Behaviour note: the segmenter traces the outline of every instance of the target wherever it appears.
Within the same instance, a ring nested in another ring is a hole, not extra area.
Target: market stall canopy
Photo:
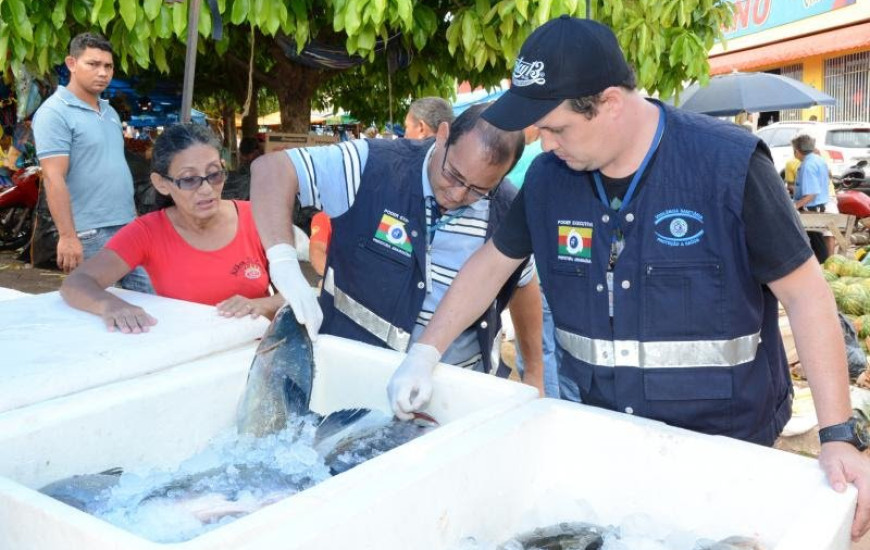
[[[728,74],[713,76],[707,86],[701,87],[696,83],[688,87],[681,95],[680,107],[689,111],[716,116],[730,116],[745,112],[759,112],[811,107],[817,105],[834,105],[835,99],[831,96],[819,91],[804,83],[789,77],[771,73],[757,72],[733,72]]]
[[[332,125],[355,124],[359,122],[349,113],[340,110],[334,114],[330,111],[319,112],[317,111],[312,111],[310,117],[310,125]],[[280,111],[276,111],[263,116],[257,119],[258,126],[281,126],[281,116]],[[242,119],[241,115],[237,113],[235,119],[236,126],[241,127],[242,123]]]
[[[494,101],[500,97],[508,88],[506,84],[492,89],[492,91],[484,89],[480,89],[466,93],[457,95],[456,100],[453,104],[453,110],[454,116],[457,116],[473,105],[483,103]]]

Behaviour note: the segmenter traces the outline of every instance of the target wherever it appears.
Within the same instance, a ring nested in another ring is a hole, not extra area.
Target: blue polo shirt
[[[69,167],[66,177],[76,232],[103,227],[123,225],[131,221],[135,216],[133,179],[124,155],[124,142],[120,117],[107,100],[99,99],[99,112],[94,109],[62,85],[37,110],[32,124],[37,155],[40,160],[60,156],[69,156]]]
[[[798,169],[795,194],[795,201],[796,201],[807,195],[816,194],[814,201],[807,205],[813,207],[826,204],[829,199],[828,192],[829,175],[827,165],[823,159],[818,155],[811,153],[805,156]]]

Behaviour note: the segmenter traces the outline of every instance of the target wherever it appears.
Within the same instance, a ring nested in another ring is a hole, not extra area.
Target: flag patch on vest
[[[593,227],[581,227],[560,224],[558,227],[558,255],[566,257],[575,258],[590,259],[591,255]]]
[[[412,252],[413,248],[405,226],[407,220],[401,220],[397,214],[385,211],[381,219],[374,237],[375,241],[405,255],[410,256]]]

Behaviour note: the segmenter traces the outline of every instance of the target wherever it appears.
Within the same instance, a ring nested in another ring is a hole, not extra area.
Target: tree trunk
[[[290,61],[279,48],[274,48],[276,62],[274,85],[273,90],[278,96],[281,114],[281,131],[292,133],[308,133],[310,125],[311,100],[316,90],[323,82],[338,72],[312,68]]]
[[[250,106],[247,115],[242,118],[242,125],[241,127],[242,137],[256,137],[259,127],[257,120],[259,116],[258,104],[257,100],[259,87],[253,86],[252,95],[250,102]],[[240,104],[244,105],[244,101]]]
[[[221,114],[224,126],[224,144],[230,154],[231,162],[230,170],[238,168],[238,160],[237,133],[235,123],[235,110],[229,102],[225,102],[222,107]]]

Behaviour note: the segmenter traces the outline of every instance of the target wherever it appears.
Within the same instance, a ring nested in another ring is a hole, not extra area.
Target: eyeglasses
[[[455,187],[459,186],[465,189],[476,199],[492,200],[501,184],[501,181],[494,187],[490,189],[484,189],[480,187],[468,184],[464,182],[462,177],[445,170],[447,154],[449,150],[449,142],[445,147],[444,156],[442,160],[441,174],[451,185]]]
[[[175,179],[163,174],[162,177],[171,181],[181,190],[187,191],[199,189],[205,181],[213,187],[223,184],[225,182],[227,174],[226,170],[220,170],[203,176],[188,176]]]

